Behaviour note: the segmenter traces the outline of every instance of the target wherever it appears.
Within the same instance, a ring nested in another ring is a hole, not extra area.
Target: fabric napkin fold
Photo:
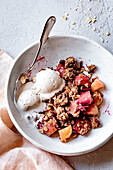
[[[4,93],[5,82],[9,68],[13,62],[13,59],[7,54],[1,50],[0,51],[0,67],[1,65],[0,74],[0,170],[54,170],[72,170],[72,169],[64,160],[57,156],[53,154],[51,154],[36,147],[19,134],[18,132],[11,121],[7,111],[5,102]]]

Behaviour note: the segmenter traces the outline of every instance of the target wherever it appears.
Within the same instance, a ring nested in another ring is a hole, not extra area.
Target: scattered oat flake
[[[79,10],[77,9],[79,8],[75,8],[75,11]]]
[[[67,20],[67,17],[66,16],[62,16],[63,19],[66,20]]]
[[[96,31],[96,28],[93,28],[94,31]]]
[[[98,17],[94,16],[94,20],[95,19]]]
[[[96,19],[94,18],[92,18],[92,22],[95,23],[96,21]]]
[[[75,22],[73,20],[72,25],[75,25]]]
[[[88,8],[89,11],[91,11],[91,8]]]
[[[100,38],[102,43],[104,43],[104,39],[102,37]]]
[[[64,14],[67,16],[69,16],[69,13]]]
[[[89,17],[87,17],[87,23],[91,23],[92,21],[93,20]]]
[[[83,9],[83,5],[81,4],[80,5]]]
[[[102,13],[103,7],[100,12],[101,15]]]
[[[107,43],[108,43],[108,40],[104,41]]]
[[[100,31],[101,30],[97,30],[98,34]]]
[[[110,34],[110,32],[106,32],[106,35],[109,36]]]

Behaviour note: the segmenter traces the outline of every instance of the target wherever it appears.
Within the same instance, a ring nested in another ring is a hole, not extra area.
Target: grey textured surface
[[[100,0],[100,2],[97,0],[92,1],[84,0],[26,0],[0,0],[0,48],[5,51],[14,58],[16,58],[17,54],[26,47],[26,46],[39,39],[44,23],[50,15],[55,15],[57,19],[57,22],[51,34],[52,35],[70,35],[68,34],[77,35],[81,35],[86,36],[100,43],[107,49],[112,53],[113,51],[113,26],[112,28],[113,22],[113,0]],[[65,159],[74,164],[75,169],[80,170],[86,170],[90,169],[92,170],[106,169],[110,170],[113,169],[113,138],[108,143],[99,149],[91,153],[80,156],[70,157],[65,157]],[[87,24],[86,20],[88,16],[92,18],[96,16],[97,18],[95,23]],[[65,22],[61,16],[65,16],[66,13],[69,13],[68,19]],[[110,36],[106,36],[106,31],[110,32]],[[101,36],[104,40],[104,43],[101,42]],[[96,28],[97,31],[93,31],[93,28]],[[75,23],[75,25],[72,25],[73,20]],[[91,11],[87,10],[91,7]],[[75,9],[76,8],[79,10],[75,11]]]

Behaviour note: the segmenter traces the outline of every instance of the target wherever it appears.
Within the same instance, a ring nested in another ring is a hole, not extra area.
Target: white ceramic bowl
[[[47,61],[44,60],[40,61],[40,64],[36,64],[35,68],[33,72],[33,76],[39,70],[43,67],[51,66],[55,67],[60,59],[64,59],[70,56],[73,56],[80,61],[82,59],[78,58],[81,57],[85,64],[94,64],[98,67],[98,71],[93,76],[98,75],[100,79],[105,83],[106,87],[104,91],[104,102],[101,107],[100,112],[101,112],[100,117],[100,121],[102,122],[102,126],[103,127],[91,130],[86,136],[79,136],[78,138],[71,140],[67,143],[61,143],[58,137],[48,137],[44,134],[40,134],[37,129],[36,129],[25,119],[25,115],[21,115],[15,106],[13,100],[13,95],[15,84],[16,79],[20,73],[25,71],[27,66],[32,62],[34,56],[38,45],[38,41],[25,49],[16,59],[12,67],[8,77],[6,90],[6,94],[8,110],[11,119],[18,130],[22,135],[32,143],[38,147],[50,152],[61,155],[78,155],[92,151],[100,147],[112,137],[113,131],[113,103],[112,105],[113,99],[113,58],[111,54],[101,46],[95,42],[84,37],[76,36],[52,36],[47,42],[44,46],[41,52],[41,56],[45,56]],[[109,107],[108,109],[111,115],[108,114],[107,107]]]

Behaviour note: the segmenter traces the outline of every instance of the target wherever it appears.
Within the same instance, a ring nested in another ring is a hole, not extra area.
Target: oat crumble
[[[87,23],[91,23],[92,21],[93,20],[89,17],[87,17]]]
[[[50,136],[56,132],[59,132],[59,136],[62,142],[66,142],[67,139],[71,137],[71,136],[75,138],[79,135],[84,135],[88,133],[91,129],[95,129],[96,128],[101,127],[101,123],[99,120],[99,106],[102,104],[103,100],[103,96],[101,92],[99,92],[100,87],[101,88],[105,86],[104,85],[98,78],[98,77],[93,78],[92,81],[90,79],[96,67],[94,64],[87,66],[88,70],[87,71],[88,75],[89,76],[85,75],[83,67],[83,62],[79,62],[73,57],[69,57],[65,60],[60,60],[59,63],[56,68],[56,71],[58,71],[60,76],[65,80],[65,85],[63,89],[48,100],[44,101],[46,102],[46,110],[39,115],[42,115],[42,119],[38,121],[36,126],[39,130],[40,133],[44,133],[48,136]],[[95,85],[96,83],[96,87],[95,89]]]

